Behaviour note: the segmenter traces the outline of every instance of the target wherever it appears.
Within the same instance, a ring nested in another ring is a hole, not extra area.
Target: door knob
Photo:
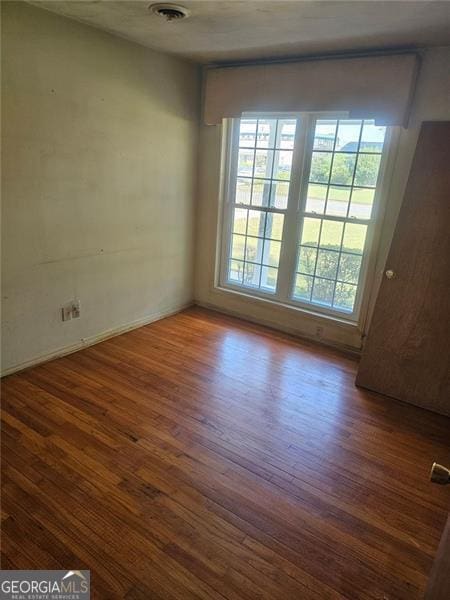
[[[430,474],[430,480],[434,483],[445,485],[450,484],[450,469],[447,468],[435,462],[432,466]]]
[[[387,271],[386,269],[385,275],[387,279],[393,279],[395,276],[395,272],[393,270],[389,269]]]

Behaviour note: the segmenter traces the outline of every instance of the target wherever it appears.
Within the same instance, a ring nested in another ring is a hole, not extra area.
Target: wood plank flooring
[[[449,507],[450,491],[427,482],[432,461],[448,464],[450,452],[450,419],[355,388],[356,359],[334,351],[206,310],[195,308],[3,380],[3,446],[2,568],[91,569],[92,598],[161,599],[359,599],[412,600],[422,596]]]

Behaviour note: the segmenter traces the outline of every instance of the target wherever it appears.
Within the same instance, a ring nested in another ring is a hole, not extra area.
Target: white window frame
[[[219,217],[218,231],[220,236],[218,248],[220,255],[217,262],[216,287],[222,290],[292,308],[305,313],[363,327],[367,315],[370,297],[370,289],[373,283],[376,258],[380,240],[381,226],[385,210],[387,193],[392,172],[393,157],[396,150],[398,135],[398,127],[387,127],[370,220],[351,219],[351,221],[368,225],[358,284],[358,291],[353,312],[349,313],[332,308],[294,299],[292,294],[295,283],[295,275],[301,228],[305,214],[306,194],[314,136],[315,123],[316,119],[349,119],[348,113],[341,112],[276,113],[243,113],[242,118],[300,119],[300,125],[296,129],[287,210],[264,207],[264,211],[281,213],[285,215],[278,272],[277,287],[274,293],[232,283],[227,280],[228,262],[232,232],[232,218],[234,202],[234,187],[237,176],[240,119],[227,119],[225,129],[225,139],[222,148],[226,154],[224,164],[223,209]],[[347,223],[344,218],[315,214],[315,216]]]

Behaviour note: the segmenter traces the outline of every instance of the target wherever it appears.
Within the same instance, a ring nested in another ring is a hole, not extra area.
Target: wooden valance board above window
[[[403,53],[360,57],[312,60],[274,64],[211,68],[206,70],[204,109],[204,122],[210,125],[220,124],[223,118],[239,118],[243,112],[300,112],[345,111],[350,118],[374,118],[377,124],[406,126],[419,64],[418,55],[414,53]]]

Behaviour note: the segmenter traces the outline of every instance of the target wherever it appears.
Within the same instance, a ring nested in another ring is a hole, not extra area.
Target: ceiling
[[[278,57],[309,55],[372,49],[450,45],[450,2],[424,1],[420,2],[368,0],[364,1],[278,0],[174,0],[191,11],[191,15],[187,20],[167,22],[147,9],[152,0],[51,0],[38,0],[30,3],[84,22],[154,49],[177,55],[200,63],[225,62]]]

